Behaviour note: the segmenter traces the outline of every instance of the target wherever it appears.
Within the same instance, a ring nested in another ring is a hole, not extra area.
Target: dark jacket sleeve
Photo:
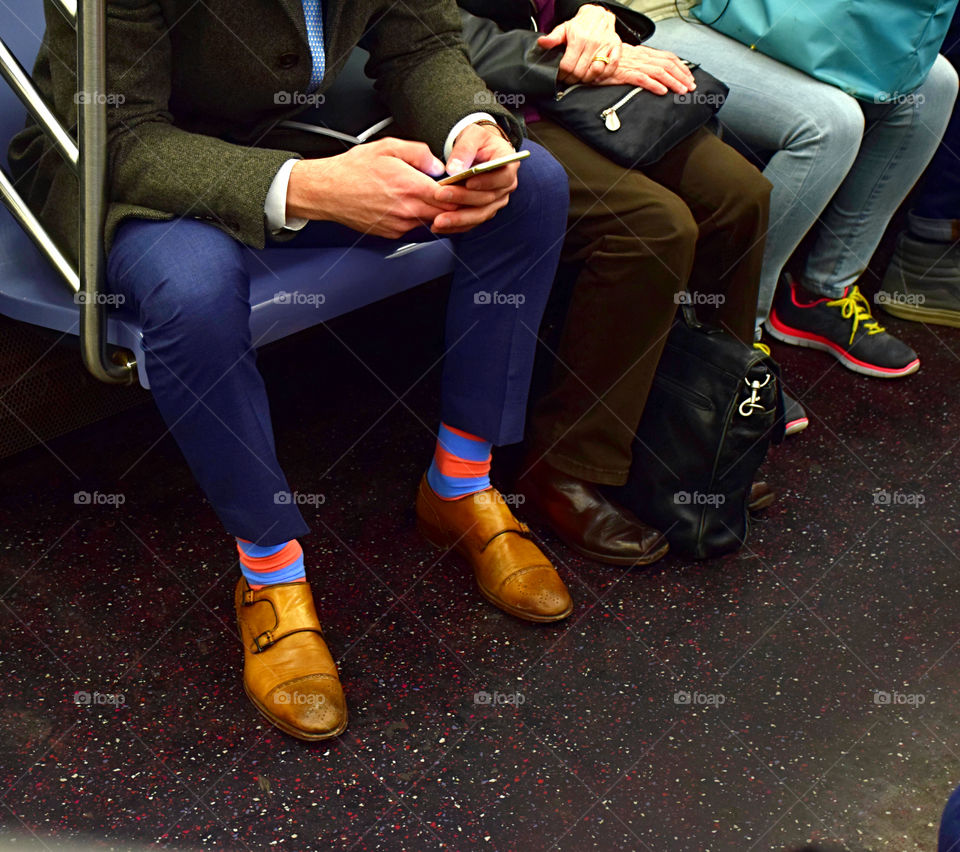
[[[489,88],[497,92],[520,93],[532,98],[551,98],[557,93],[556,83],[563,52],[562,48],[546,50],[537,44],[539,34],[531,30],[515,29],[505,33],[490,19],[475,16],[461,9],[464,40],[467,45],[470,62]]]
[[[515,147],[522,143],[522,124],[492,98],[488,88],[469,64],[456,5],[452,2],[428,2],[424,0],[407,0],[390,6],[360,43],[372,54],[367,70],[400,126],[416,138],[424,140],[437,155],[441,155],[447,135],[459,120],[474,112],[486,112],[492,115],[508,133]]]

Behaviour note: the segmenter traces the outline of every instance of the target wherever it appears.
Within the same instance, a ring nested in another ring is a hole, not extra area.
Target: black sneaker
[[[784,405],[785,436],[793,435],[807,428],[809,421],[804,409],[798,401],[785,392],[783,393]],[[753,346],[768,356],[772,357],[770,348],[766,344],[756,341]]]
[[[850,370],[866,375],[888,378],[902,377],[916,372],[920,365],[919,357],[910,347],[891,335],[871,316],[869,304],[856,285],[849,286],[841,299],[820,298],[809,304],[802,304],[797,297],[798,284],[786,274],[775,303],[764,326],[773,338],[788,343],[829,352]]]

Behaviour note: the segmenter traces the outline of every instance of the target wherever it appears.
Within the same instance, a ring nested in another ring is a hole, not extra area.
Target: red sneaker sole
[[[806,416],[786,423],[785,430],[785,436],[790,436],[798,433],[806,429],[809,424],[809,420]]]

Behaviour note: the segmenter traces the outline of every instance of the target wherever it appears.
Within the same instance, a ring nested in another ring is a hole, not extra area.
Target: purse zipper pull
[[[617,111],[623,106],[643,91],[642,87],[635,87],[611,106],[600,113],[600,117],[602,118],[607,129],[612,132],[618,131],[622,125],[621,120]]]
[[[578,83],[572,85],[565,89],[557,92],[555,96],[555,100],[558,101],[562,100],[568,94],[582,86],[583,85]]]
[[[615,107],[610,107],[601,113],[606,129],[612,132],[618,131],[622,125],[620,118]]]

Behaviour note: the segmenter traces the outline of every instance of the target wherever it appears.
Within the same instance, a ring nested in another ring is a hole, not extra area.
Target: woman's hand
[[[575,17],[557,26],[548,34],[540,38],[538,44],[547,49],[566,44],[566,50],[560,64],[559,80],[566,83],[601,84],[607,82],[616,73],[620,59],[622,43],[616,32],[616,19],[613,13],[597,5],[586,5],[581,7]]]
[[[624,84],[638,86],[659,95],[663,95],[671,91],[680,94],[685,94],[695,89],[696,85],[692,72],[675,54],[669,52],[647,47],[624,44],[616,72],[599,83],[609,85],[620,85]]]

